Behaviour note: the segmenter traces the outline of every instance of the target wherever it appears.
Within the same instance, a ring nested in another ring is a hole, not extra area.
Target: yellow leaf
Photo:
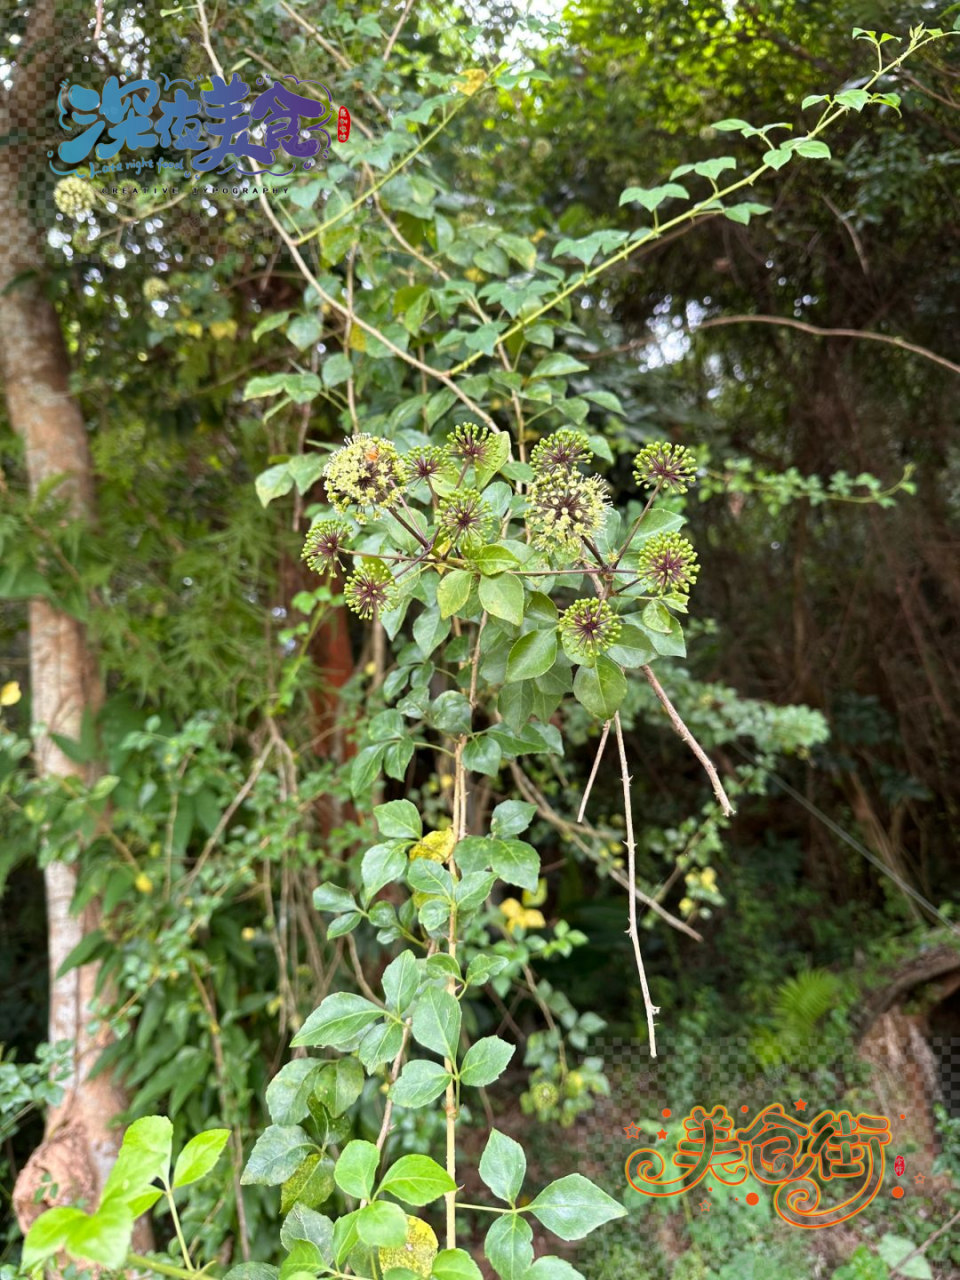
[[[350,330],[349,348],[362,352],[366,350],[366,337],[364,331],[355,325]]]
[[[149,876],[142,872],[136,877],[135,884],[137,891],[143,894],[148,894],[152,892],[153,887],[153,883]]]
[[[407,1220],[407,1238],[405,1244],[390,1248],[382,1247],[377,1250],[381,1272],[385,1274],[392,1268],[400,1267],[408,1269],[426,1280],[430,1277],[439,1247],[437,1236],[428,1223],[408,1215]]]
[[[12,681],[7,683],[0,688],[0,706],[12,706],[19,702],[22,696],[20,687],[18,681]]]
[[[452,827],[441,831],[431,831],[412,847],[408,855],[411,861],[422,858],[441,863],[446,862],[449,858],[456,843]]]
[[[464,71],[457,80],[453,82],[453,88],[466,96],[471,96],[479,90],[486,78],[486,73],[480,68],[469,68]]]

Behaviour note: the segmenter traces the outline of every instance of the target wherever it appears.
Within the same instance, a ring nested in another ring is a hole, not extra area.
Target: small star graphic
[[[703,1200],[705,1201],[700,1202],[700,1206],[701,1212],[710,1212],[710,1202],[707,1200]]]
[[[665,1139],[667,1136],[667,1131],[661,1128],[657,1134],[658,1139]]]
[[[924,1184],[925,1180],[925,1175],[919,1173],[914,1177],[915,1184],[919,1186]]]
[[[623,1127],[625,1134],[632,1139],[637,1139],[640,1135],[639,1130],[636,1124],[634,1123]]]
[[[805,1109],[806,1103],[801,1099],[796,1100],[798,1101],[795,1104],[796,1108],[801,1111]]]

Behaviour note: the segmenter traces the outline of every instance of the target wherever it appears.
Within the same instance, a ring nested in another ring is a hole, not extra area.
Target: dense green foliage
[[[916,6],[776,3],[765,8],[657,0],[642,7],[574,5],[552,19],[415,8],[391,37],[399,12],[362,4],[305,12],[281,2],[208,14],[221,68],[277,68],[334,82],[356,125],[327,168],[252,196],[191,194],[172,203],[130,183],[77,218],[55,211],[53,178],[38,162],[29,186],[50,238],[50,276],[95,454],[97,529],[65,521],[56,490],[28,498],[21,443],[0,424],[0,680],[23,684],[0,724],[1,878],[7,898],[40,899],[36,868],[57,857],[81,864],[81,900],[102,899],[104,920],[68,963],[100,960],[113,1043],[103,1058],[129,1091],[127,1157],[99,1210],[102,1233],[72,1215],[46,1221],[33,1262],[58,1250],[120,1266],[133,1216],[152,1197],[168,1266],[198,1257],[247,1280],[345,1267],[376,1278],[412,1243],[422,1276],[467,1280],[485,1255],[502,1280],[570,1280],[571,1264],[550,1251],[614,1218],[578,1255],[587,1278],[807,1274],[809,1243],[721,1207],[682,1231],[673,1212],[632,1201],[608,1141],[575,1187],[561,1130],[595,1140],[638,1097],[604,1061],[613,1034],[647,1065],[649,1015],[626,928],[634,859],[642,898],[636,935],[656,1007],[660,1071],[648,1113],[729,1094],[730,1073],[707,1071],[708,1046],[731,1041],[746,1085],[815,1080],[831,1098],[869,1088],[853,1048],[855,1008],[886,954],[910,949],[927,916],[825,825],[839,822],[944,914],[956,903],[956,567],[944,550],[956,508],[955,371],[881,342],[822,338],[769,324],[712,322],[750,314],[899,336],[943,357],[956,323],[954,124],[942,98],[957,56],[940,40],[872,83],[875,66],[906,55]],[[88,624],[106,679],[106,702],[68,753],[103,770],[92,789],[37,779],[31,769],[24,601],[40,592]],[[42,1077],[43,936],[33,915],[2,925],[0,954],[19,958],[19,984],[0,996],[21,1061],[0,1064],[0,1122],[12,1131],[54,1097]],[[108,15],[106,33],[148,72],[212,73],[193,9],[138,11],[139,39]],[[930,1232],[929,1221],[875,1208],[858,1247],[828,1254],[838,1277],[883,1275]],[[442,1253],[438,1209],[452,1182],[442,1154],[452,1106],[478,1172],[468,1198],[506,1203],[493,1222],[467,1209]],[[735,820],[668,721],[646,667],[720,771]],[[618,735],[633,775],[634,851],[624,823]],[[616,716],[586,813],[579,809],[604,725]],[[901,34],[901,44],[849,40],[854,24]],[[22,1160],[39,1131],[24,1128],[4,1158]],[[546,1229],[533,1260],[528,1212]],[[949,1266],[949,1235],[926,1256]],[[934,1222],[957,1195],[940,1189]],[[558,438],[576,455],[550,460]]]

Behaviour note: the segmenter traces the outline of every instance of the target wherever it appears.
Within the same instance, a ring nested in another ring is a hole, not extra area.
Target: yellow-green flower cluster
[[[447,535],[452,545],[467,549],[481,544],[491,536],[495,527],[495,517],[479,492],[475,488],[460,489],[453,497],[441,501],[438,509],[437,522]]]
[[[690,541],[677,532],[655,534],[644,543],[638,561],[638,575],[654,594],[663,595],[688,593],[691,585],[696,582],[699,571],[697,554]]]
[[[346,522],[337,519],[331,520],[320,520],[312,526],[307,535],[301,556],[314,571],[323,573],[333,568],[340,563],[340,556],[350,535],[350,529]]]
[[[587,436],[581,431],[563,428],[538,442],[531,452],[530,464],[535,474],[543,474],[555,471],[569,472],[590,459],[591,453]]]
[[[376,514],[394,505],[407,478],[406,468],[395,447],[390,441],[360,433],[332,455],[322,473],[328,498],[337,511],[345,513],[354,507],[357,521],[363,524],[365,509],[370,508]]]
[[[469,422],[458,425],[447,437],[449,448],[452,455],[463,463],[481,467],[486,459],[489,448],[489,443],[492,432],[488,427]]]
[[[585,477],[576,472],[553,471],[535,478],[528,488],[527,522],[534,546],[554,556],[571,556],[581,550],[583,539],[595,537],[602,527],[607,507],[605,483],[597,476]]]
[[[429,445],[417,448],[406,455],[403,460],[409,477],[411,481],[430,481],[450,467],[450,456],[447,450],[442,447]]]
[[[77,218],[93,209],[95,202],[95,193],[90,184],[74,174],[62,179],[54,189],[53,198],[58,209],[67,216]]]
[[[344,596],[346,604],[363,619],[368,620],[393,606],[396,599],[396,588],[390,572],[384,563],[378,560],[366,560],[349,577],[344,588]]]
[[[559,623],[559,628],[564,640],[564,646],[570,657],[582,659],[592,663],[598,654],[607,650],[618,640],[623,626],[607,601],[596,598],[588,598],[577,601],[564,611]]]
[[[695,477],[697,466],[695,457],[689,449],[683,446],[661,441],[652,443],[644,447],[634,461],[634,476],[638,484],[665,492],[685,493]]]
[[[168,291],[168,286],[167,282],[156,276],[151,276],[146,279],[142,287],[144,299],[148,302],[153,302],[163,298]]]

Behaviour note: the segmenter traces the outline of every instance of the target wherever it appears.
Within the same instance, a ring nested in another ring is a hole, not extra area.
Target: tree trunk
[[[85,422],[68,386],[68,358],[56,311],[43,290],[43,239],[27,204],[29,177],[43,165],[43,150],[32,138],[48,133],[56,80],[49,62],[55,28],[55,4],[41,0],[34,7],[12,89],[4,93],[0,109],[0,197],[0,366],[10,423],[24,441],[31,494],[57,474],[67,476],[57,493],[67,499],[72,517],[90,519],[94,506],[92,471]],[[67,1203],[81,1197],[93,1208],[118,1150],[120,1134],[109,1126],[126,1101],[106,1072],[93,1081],[88,1074],[107,1041],[104,1030],[92,1037],[88,1028],[98,966],[86,965],[57,978],[62,961],[99,919],[95,903],[77,916],[70,914],[77,881],[77,868],[55,860],[45,870],[50,978],[49,1040],[72,1040],[74,1048],[63,1101],[47,1116],[46,1139],[23,1168],[14,1192],[15,1210],[23,1230],[50,1203]],[[41,598],[32,600],[29,611],[32,720],[44,727],[36,743],[35,762],[39,776],[56,777],[80,774],[89,783],[90,771],[71,762],[51,739],[51,732],[79,739],[84,710],[96,711],[100,697],[99,681],[82,624]],[[36,223],[46,221],[41,209]]]

